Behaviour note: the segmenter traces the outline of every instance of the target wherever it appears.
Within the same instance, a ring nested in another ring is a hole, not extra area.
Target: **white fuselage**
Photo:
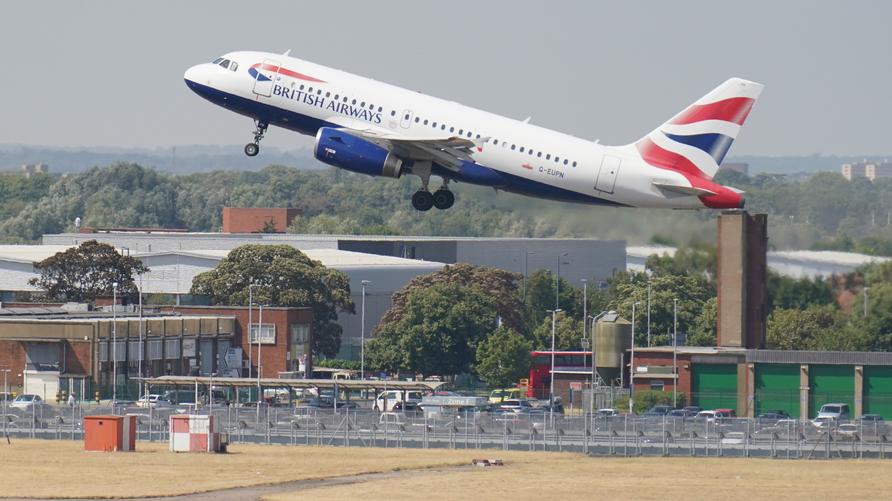
[[[238,65],[235,71],[210,63],[195,66],[186,71],[185,78],[190,88],[210,101],[244,115],[281,127],[314,136],[321,126],[371,131],[417,139],[453,137],[466,138],[478,144],[471,154],[473,162],[504,175],[505,182],[495,188],[546,198],[586,203],[655,208],[704,208],[703,202],[696,195],[668,195],[653,184],[688,185],[687,177],[670,169],[657,168],[643,161],[634,144],[611,147],[520,121],[291,57],[263,52],[235,52],[222,56]],[[256,75],[265,65],[282,69]],[[491,184],[457,175],[453,180]],[[449,172],[434,174],[452,178]]]

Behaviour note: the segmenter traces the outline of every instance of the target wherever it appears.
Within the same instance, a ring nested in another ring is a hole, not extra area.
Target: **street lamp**
[[[678,383],[677,360],[677,304],[678,300],[674,297],[673,302],[673,374],[673,409],[677,404],[677,387]]]
[[[362,289],[361,312],[361,379],[365,380],[364,363],[364,350],[365,312],[365,307],[366,287],[372,283],[368,280],[362,280],[361,283]]]
[[[253,358],[251,337],[254,335],[253,330],[252,314],[253,298],[253,288],[258,286],[258,284],[251,283],[249,286],[249,311],[248,334],[249,361],[248,366],[248,373],[247,377],[250,379],[252,375],[252,363]]]
[[[554,400],[554,381],[555,373],[554,375],[555,359],[555,342],[556,320],[556,313],[563,311],[559,309],[552,310],[545,310],[552,314],[552,325],[551,348],[551,366],[550,389],[550,396],[549,398],[550,408],[553,412]]]
[[[590,331],[592,335],[591,338],[592,373],[591,379],[592,397],[592,412],[594,412],[594,390],[596,382],[596,373],[595,350],[595,345],[596,321],[609,312],[609,310],[605,310],[594,316],[588,316],[586,320],[591,319],[591,326]]]
[[[143,376],[142,368],[143,356],[144,356],[143,351],[143,333],[144,329],[143,316],[143,298],[142,293],[143,289],[142,282],[143,275],[141,272],[139,275],[138,297],[139,311],[139,339],[138,362],[138,374],[141,379]],[[138,386],[138,399],[141,399],[143,390],[141,380]]]
[[[632,329],[630,359],[630,376],[629,378],[630,388],[629,411],[630,415],[633,411],[634,399],[634,375],[635,367],[634,369],[635,329],[635,318],[636,307],[641,301],[632,302]]]
[[[113,414],[116,404],[116,394],[117,386],[116,382],[117,374],[117,367],[116,369],[117,360],[116,325],[116,302],[118,283],[114,281],[112,285],[113,289],[113,302],[112,306],[113,312],[113,324],[112,328],[113,340],[112,344],[113,360],[113,393],[112,404]]]
[[[535,255],[535,252],[525,251],[524,258],[524,269],[523,292],[523,299],[526,300],[526,284],[528,273],[528,257],[531,255]]]
[[[583,307],[583,338],[586,339],[586,328],[587,322],[584,320],[587,319],[587,279],[583,278],[579,280],[583,283],[584,292]]]
[[[863,290],[864,299],[863,310],[863,316],[865,319],[868,315],[868,295],[869,287],[865,286]]]
[[[8,398],[7,375],[12,369],[0,369],[0,372],[3,372],[4,379],[3,386],[3,417],[4,435],[8,436]]]
[[[561,258],[567,256],[568,256],[568,252],[563,252],[557,256],[557,267],[555,281],[555,294],[556,294],[555,298],[556,300],[555,305],[555,309],[559,311],[559,288],[560,272]]]

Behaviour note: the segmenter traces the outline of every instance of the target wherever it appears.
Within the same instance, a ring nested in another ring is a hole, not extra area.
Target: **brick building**
[[[289,226],[294,218],[300,214],[300,210],[295,208],[244,208],[224,207],[222,214],[223,233],[286,233]]]

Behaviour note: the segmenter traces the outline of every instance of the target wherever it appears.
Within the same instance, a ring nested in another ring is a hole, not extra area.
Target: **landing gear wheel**
[[[455,199],[454,195],[451,191],[444,189],[440,189],[433,193],[433,205],[438,209],[444,210],[452,207],[454,203]]]
[[[433,207],[434,203],[434,198],[432,194],[428,191],[424,190],[418,190],[412,197],[412,205],[416,210],[421,211],[428,211]]]
[[[246,155],[250,157],[256,156],[259,152],[259,143],[263,138],[268,127],[266,122],[255,120],[254,142],[246,145],[244,149]]]

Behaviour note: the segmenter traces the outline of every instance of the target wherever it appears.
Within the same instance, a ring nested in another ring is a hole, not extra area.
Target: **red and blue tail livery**
[[[455,201],[453,183],[470,183],[524,195],[570,202],[628,207],[692,209],[708,208],[723,209],[743,207],[742,192],[712,181],[764,87],[758,83],[737,78],[729,79],[641,139],[625,146],[609,146],[534,125],[529,120],[519,121],[377,81],[282,54],[246,51],[229,53],[211,62],[192,66],[184,75],[187,86],[206,100],[254,120],[254,140],[245,146],[246,155],[257,156],[260,142],[270,125],[315,137],[315,155],[319,161],[353,172],[382,177],[418,176],[421,186],[412,197],[412,206],[419,211],[450,208]],[[439,180],[439,186],[431,191],[431,181]]]

